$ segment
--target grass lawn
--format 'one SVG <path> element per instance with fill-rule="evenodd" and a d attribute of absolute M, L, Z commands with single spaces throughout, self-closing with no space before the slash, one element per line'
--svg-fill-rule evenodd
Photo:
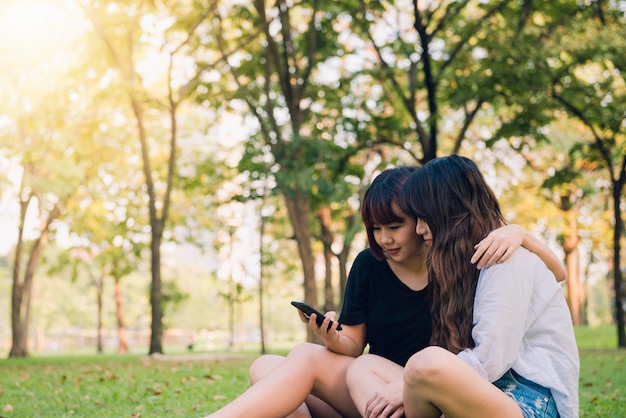
<path fill-rule="evenodd" d="M 250 354 L 226 358 L 204 354 L 151 360 L 143 356 L 104 356 L 40 357 L 0 360 L 0 417 L 157 417 L 201 417 L 213 411 L 231 400 L 248 387 L 247 369 L 254 356 Z M 614 327 L 592 329 L 584 328 L 576 329 L 581 356 L 580 401 L 580 416 L 586 418 L 621 418 L 626 416 L 626 350 L 616 350 L 616 332 Z"/>

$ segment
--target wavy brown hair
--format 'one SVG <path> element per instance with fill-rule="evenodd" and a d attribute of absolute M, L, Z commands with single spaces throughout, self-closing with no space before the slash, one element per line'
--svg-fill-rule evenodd
<path fill-rule="evenodd" d="M 473 323 L 473 307 L 479 272 L 470 261 L 475 245 L 491 231 L 505 224 L 498 200 L 474 162 L 467 158 L 455 154 L 432 160 L 410 177 L 406 184 L 400 205 L 402 210 L 426 222 L 432 232 L 433 242 L 427 259 L 431 310 L 433 322 L 431 344 L 441 346 L 456 354 L 466 348 L 474 348 L 474 342 L 471 335 Z"/>

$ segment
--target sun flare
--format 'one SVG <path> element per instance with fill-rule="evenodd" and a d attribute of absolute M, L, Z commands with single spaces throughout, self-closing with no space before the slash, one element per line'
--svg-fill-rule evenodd
<path fill-rule="evenodd" d="M 19 70 L 44 65 L 51 67 L 72 52 L 72 47 L 84 29 L 84 19 L 80 10 L 74 1 L 62 0 L 3 0 L 0 4 L 0 60 L 3 64 L 4 69 L 10 68 Z"/>

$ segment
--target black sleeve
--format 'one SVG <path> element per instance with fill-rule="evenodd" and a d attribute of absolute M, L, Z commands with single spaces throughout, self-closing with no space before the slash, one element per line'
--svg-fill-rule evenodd
<path fill-rule="evenodd" d="M 340 322 L 347 325 L 358 325 L 366 322 L 369 310 L 368 305 L 370 287 L 369 284 L 369 274 L 371 271 L 369 260 L 373 258 L 367 249 L 358 254 L 354 261 L 349 273 L 347 281 L 343 304 L 340 316 Z"/>

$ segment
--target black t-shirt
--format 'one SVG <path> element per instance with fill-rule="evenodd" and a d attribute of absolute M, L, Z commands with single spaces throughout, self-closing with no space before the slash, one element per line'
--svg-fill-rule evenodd
<path fill-rule="evenodd" d="M 386 261 L 377 261 L 367 248 L 357 256 L 349 273 L 343 305 L 339 321 L 346 325 L 366 324 L 366 342 L 369 346 L 370 353 L 379 355 L 403 366 L 412 355 L 428 345 L 431 335 L 431 318 L 427 300 L 427 288 L 417 291 L 412 290 L 399 280 Z"/>

